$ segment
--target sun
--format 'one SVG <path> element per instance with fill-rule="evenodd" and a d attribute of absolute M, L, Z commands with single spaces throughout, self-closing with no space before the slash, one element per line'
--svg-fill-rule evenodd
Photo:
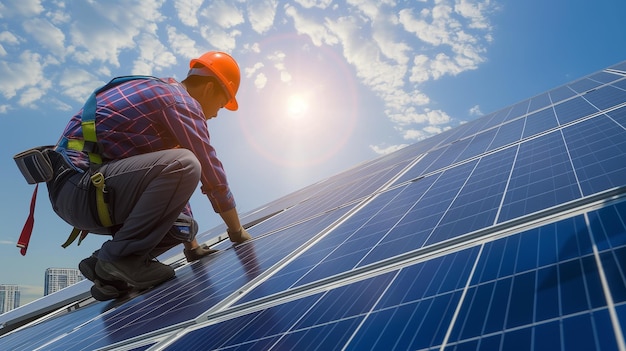
<path fill-rule="evenodd" d="M 300 94 L 293 94 L 288 97 L 286 103 L 286 110 L 287 116 L 293 119 L 300 119 L 306 116 L 309 109 L 309 104 L 308 100 L 304 95 Z"/>

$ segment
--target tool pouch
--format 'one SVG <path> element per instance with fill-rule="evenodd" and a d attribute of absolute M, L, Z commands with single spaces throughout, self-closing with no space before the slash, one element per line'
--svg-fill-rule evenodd
<path fill-rule="evenodd" d="M 47 154 L 46 150 L 53 148 L 53 146 L 42 146 L 34 148 L 19 153 L 14 156 L 14 159 L 19 169 L 26 180 L 30 184 L 34 184 L 48 181 L 52 179 L 54 174 L 54 170 L 51 161 Z"/>
<path fill-rule="evenodd" d="M 181 213 L 171 228 L 168 233 L 173 237 L 182 242 L 191 242 L 195 237 L 198 231 L 198 223 L 191 217 Z"/>

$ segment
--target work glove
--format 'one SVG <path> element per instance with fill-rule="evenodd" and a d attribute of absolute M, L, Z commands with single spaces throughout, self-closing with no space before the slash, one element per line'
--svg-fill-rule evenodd
<path fill-rule="evenodd" d="M 248 232 L 242 227 L 241 227 L 239 231 L 231 231 L 230 229 L 226 229 L 231 242 L 238 244 L 246 241 L 252 239 L 252 238 Z"/>
<path fill-rule="evenodd" d="M 187 262 L 192 262 L 198 260 L 203 257 L 209 255 L 213 253 L 218 252 L 218 250 L 212 249 L 209 246 L 205 245 L 201 245 L 193 249 L 189 249 L 191 250 L 184 249 L 184 254 L 186 258 Z"/>

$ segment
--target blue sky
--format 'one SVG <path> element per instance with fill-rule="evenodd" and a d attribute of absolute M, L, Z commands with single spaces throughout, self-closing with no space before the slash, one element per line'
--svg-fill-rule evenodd
<path fill-rule="evenodd" d="M 21 0 L 0 2 L 0 221 L 0 284 L 20 284 L 23 304 L 43 295 L 44 270 L 49 267 L 75 267 L 107 238 L 91 234 L 80 247 L 60 248 L 71 227 L 55 216 L 48 201 L 46 187 L 40 188 L 35 217 L 35 228 L 27 256 L 22 258 L 15 244 L 27 215 L 33 187 L 24 182 L 11 156 L 33 146 L 55 144 L 69 117 L 76 112 L 93 89 L 118 75 L 143 74 L 183 79 L 190 59 L 210 50 L 229 51 L 239 62 L 242 72 L 238 112 L 222 111 L 217 119 L 208 122 L 212 140 L 225 167 L 241 213 L 248 212 L 295 190 L 324 179 L 363 162 L 622 61 L 626 59 L 626 28 L 623 24 L 626 2 L 614 0 L 582 1 L 552 0 L 499 1 L 489 0 L 370 0 L 216 1 L 188 0 L 106 1 Z M 198 190 L 190 200 L 202 232 L 221 223 L 208 201 Z"/>

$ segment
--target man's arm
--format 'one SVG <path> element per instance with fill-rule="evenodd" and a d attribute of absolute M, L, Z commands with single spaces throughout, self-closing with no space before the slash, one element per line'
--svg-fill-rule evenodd
<path fill-rule="evenodd" d="M 248 232 L 241 226 L 239 217 L 235 207 L 234 209 L 229 210 L 219 213 L 224 222 L 228 226 L 227 232 L 231 241 L 236 243 L 240 243 L 252 239 Z"/>

